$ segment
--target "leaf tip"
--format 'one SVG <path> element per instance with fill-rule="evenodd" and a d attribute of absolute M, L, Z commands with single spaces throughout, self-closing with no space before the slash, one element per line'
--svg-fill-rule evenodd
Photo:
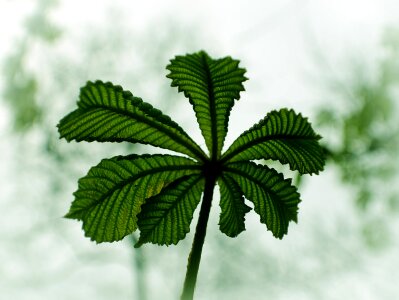
<path fill-rule="evenodd" d="M 64 215 L 63 218 L 77 220 L 81 220 L 72 212 L 70 211 Z"/>

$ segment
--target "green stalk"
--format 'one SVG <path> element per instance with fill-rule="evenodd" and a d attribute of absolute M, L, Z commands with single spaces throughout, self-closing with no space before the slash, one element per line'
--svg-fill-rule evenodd
<path fill-rule="evenodd" d="M 206 234 L 207 222 L 208 222 L 212 199 L 213 197 L 213 192 L 216 181 L 216 177 L 211 175 L 206 177 L 205 187 L 204 194 L 198 221 L 194 238 L 191 251 L 188 260 L 187 270 L 182 294 L 181 296 L 181 300 L 193 300 L 194 293 L 201 257 L 202 250 Z"/>

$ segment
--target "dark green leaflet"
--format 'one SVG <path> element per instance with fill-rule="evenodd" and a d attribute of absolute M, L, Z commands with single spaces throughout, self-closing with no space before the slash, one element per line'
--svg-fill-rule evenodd
<path fill-rule="evenodd" d="M 221 160 L 230 161 L 239 161 L 261 159 L 269 159 L 278 160 L 285 165 L 287 162 L 292 170 L 298 170 L 301 174 L 312 173 L 317 173 L 323 169 L 324 163 L 324 156 L 322 147 L 318 143 L 320 136 L 315 133 L 311 127 L 310 123 L 301 114 L 297 114 L 292 110 L 283 109 L 279 111 L 272 111 L 263 119 L 258 123 L 238 137 L 224 154 Z"/>
<path fill-rule="evenodd" d="M 235 237 L 240 233 L 245 230 L 245 214 L 252 209 L 246 205 L 245 206 L 243 194 L 238 186 L 234 181 L 229 175 L 225 174 L 219 178 L 218 183 L 220 190 L 220 203 L 221 211 L 219 224 L 221 232 L 225 233 L 228 237 Z"/>
<path fill-rule="evenodd" d="M 176 56 L 166 68 L 171 72 L 166 76 L 172 79 L 172 86 L 178 87 L 178 91 L 183 92 L 193 106 L 197 119 L 211 157 L 219 159 L 228 127 L 228 119 L 235 100 L 240 98 L 240 92 L 244 91 L 243 82 L 248 79 L 244 75 L 246 70 L 238 67 L 239 61 L 235 60 L 230 57 L 215 60 L 209 57 L 204 51 L 198 53 L 182 56 Z"/>
<path fill-rule="evenodd" d="M 58 127 L 61 136 L 69 141 L 73 140 L 80 141 L 120 142 L 125 141 L 135 143 L 148 144 L 186 154 L 197 159 L 202 159 L 206 156 L 201 149 L 187 134 L 180 126 L 160 111 L 154 108 L 149 104 L 144 102 L 139 98 L 135 97 L 129 92 L 124 90 L 119 86 L 115 86 L 111 83 L 104 83 L 100 81 L 89 82 L 81 89 L 80 96 L 78 103 L 78 109 L 74 111 L 61 120 Z"/>
<path fill-rule="evenodd" d="M 145 156 L 117 157 L 102 160 L 97 166 L 90 169 L 87 175 L 79 180 L 79 189 L 74 193 L 75 199 L 66 217 L 83 221 L 83 228 L 87 236 L 96 242 L 113 241 L 119 240 L 131 233 L 137 228 L 137 216 L 145 199 L 158 194 L 162 189 L 175 180 L 190 174 L 199 174 L 200 170 L 194 161 L 186 158 L 168 155 L 143 155 Z"/>
<path fill-rule="evenodd" d="M 142 208 L 141 212 L 138 216 L 138 225 L 141 233 L 139 241 L 136 246 L 141 246 L 143 243 L 150 242 L 162 245 L 176 244 L 187 235 L 190 229 L 190 224 L 195 210 L 199 202 L 204 186 L 204 179 L 199 175 L 192 175 L 176 181 L 165 189 L 162 193 L 154 197 L 147 199 Z"/>
<path fill-rule="evenodd" d="M 262 223 L 266 224 L 267 228 L 272 232 L 274 236 L 281 239 L 288 231 L 288 225 L 289 221 L 297 221 L 297 215 L 298 205 L 300 201 L 299 194 L 294 186 L 291 185 L 291 179 L 284 179 L 283 175 L 274 170 L 262 165 L 258 165 L 252 162 L 239 162 L 229 164 L 225 171 L 232 177 L 242 191 L 246 198 L 254 203 L 254 210 L 260 215 L 260 219 Z"/>

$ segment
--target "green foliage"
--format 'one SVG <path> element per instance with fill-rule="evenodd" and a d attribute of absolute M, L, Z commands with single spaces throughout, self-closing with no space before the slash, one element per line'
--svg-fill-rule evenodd
<path fill-rule="evenodd" d="M 189 232 L 190 226 L 194 211 L 199 203 L 204 183 L 204 180 L 200 174 L 196 174 L 187 177 L 183 177 L 167 187 L 162 193 L 148 199 L 142 207 L 142 211 L 138 216 L 139 222 L 139 226 L 141 233 L 140 238 L 136 246 L 140 246 L 144 243 L 154 241 L 159 244 L 167 244 L 165 245 L 175 244 L 184 237 Z"/>
<path fill-rule="evenodd" d="M 40 102 L 40 80 L 35 72 L 30 69 L 28 61 L 33 49 L 37 49 L 37 45 L 41 43 L 50 44 L 56 41 L 61 33 L 60 29 L 50 20 L 47 12 L 56 4 L 54 0 L 39 0 L 33 14 L 28 17 L 26 21 L 24 34 L 19 38 L 11 48 L 12 50 L 7 56 L 2 67 L 4 82 L 3 98 L 7 103 L 13 115 L 13 129 L 19 133 L 25 133 L 35 125 L 41 123 L 45 111 Z"/>
<path fill-rule="evenodd" d="M 340 137 L 335 143 L 326 144 L 329 160 L 337 166 L 343 183 L 351 186 L 355 192 L 356 205 L 362 212 L 377 213 L 380 209 L 374 209 L 374 205 L 383 205 L 388 214 L 392 209 L 390 205 L 390 198 L 397 198 L 396 182 L 398 171 L 397 154 L 399 150 L 399 132 L 397 108 L 396 104 L 399 85 L 399 29 L 386 31 L 384 38 L 384 44 L 381 52 L 383 55 L 377 60 L 372 62 L 373 66 L 372 73 L 369 69 L 370 62 L 365 60 L 356 62 L 351 60 L 348 75 L 344 78 L 337 78 L 330 80 L 334 88 L 327 92 L 335 98 L 328 100 L 335 105 L 325 105 L 319 109 L 317 114 L 318 124 L 333 138 Z"/>
<path fill-rule="evenodd" d="M 188 98 L 193 107 L 209 153 L 207 156 L 181 127 L 160 111 L 112 83 L 89 82 L 81 90 L 77 109 L 62 119 L 58 125 L 60 135 L 68 141 L 125 142 L 147 144 L 180 153 L 189 157 L 170 155 L 133 155 L 102 160 L 98 165 L 90 169 L 87 175 L 79 180 L 78 190 L 74 193 L 75 199 L 66 217 L 83 221 L 83 229 L 86 235 L 98 243 L 117 241 L 139 228 L 140 236 L 135 248 L 149 242 L 161 245 L 177 244 L 189 231 L 194 212 L 203 197 L 191 253 L 189 257 L 186 276 L 181 300 L 193 300 L 194 291 L 215 184 L 220 186 L 220 231 L 233 238 L 245 230 L 245 214 L 252 210 L 245 203 L 245 198 L 252 202 L 260 220 L 275 237 L 281 239 L 288 231 L 289 221 L 297 221 L 298 206 L 300 199 L 296 187 L 275 170 L 251 161 L 256 159 L 277 160 L 302 174 L 316 174 L 323 169 L 324 163 L 323 149 L 318 143 L 320 136 L 315 133 L 307 119 L 291 110 L 283 109 L 269 113 L 266 117 L 239 136 L 225 153 L 221 153 L 228 128 L 229 114 L 243 87 L 245 69 L 238 67 L 240 62 L 229 57 L 215 60 L 202 51 L 197 53 L 175 57 L 167 67 L 173 85 Z"/>
<path fill-rule="evenodd" d="M 303 118 L 301 114 L 297 114 L 292 110 L 282 109 L 279 111 L 273 111 L 251 128 L 240 135 L 223 156 L 223 160 L 236 161 L 262 159 L 271 159 L 280 161 L 283 164 L 289 164 L 291 170 L 297 170 L 302 174 L 307 174 L 318 173 L 323 167 L 324 163 L 324 159 L 322 150 L 318 144 L 320 137 L 314 132 L 306 118 Z"/>
<path fill-rule="evenodd" d="M 201 158 L 205 156 L 200 147 L 174 122 L 160 111 L 154 108 L 149 104 L 144 102 L 139 98 L 135 97 L 129 92 L 124 90 L 119 86 L 115 86 L 110 83 L 104 83 L 99 80 L 94 83 L 88 82 L 86 86 L 81 89 L 80 95 L 80 99 L 77 104 L 79 108 L 62 119 L 59 125 L 59 131 L 62 137 L 69 141 L 74 140 L 79 141 L 120 142 L 127 141 L 133 143 L 149 144 L 189 155 L 194 158 Z"/>
<path fill-rule="evenodd" d="M 203 50 L 202 52 L 184 56 L 176 56 L 166 68 L 171 72 L 166 76 L 172 79 L 172 86 L 178 87 L 178 92 L 183 92 L 193 106 L 201 131 L 211 156 L 219 159 L 227 131 L 229 114 L 234 104 L 234 100 L 240 98 L 240 91 L 244 91 L 243 82 L 248 79 L 243 76 L 246 70 L 238 67 L 239 61 L 234 60 L 230 57 L 215 60 L 211 58 Z"/>
<path fill-rule="evenodd" d="M 245 204 L 243 194 L 236 182 L 227 174 L 223 174 L 218 181 L 218 186 L 219 184 L 221 198 L 220 203 L 221 210 L 220 219 L 219 223 L 221 232 L 225 233 L 228 237 L 235 237 L 240 233 L 245 230 L 245 214 L 251 210 L 251 208 Z"/>
<path fill-rule="evenodd" d="M 262 223 L 266 224 L 268 229 L 272 232 L 275 237 L 281 238 L 287 233 L 289 221 L 297 221 L 297 212 L 299 200 L 299 195 L 295 187 L 291 185 L 291 179 L 284 179 L 282 174 L 280 174 L 276 171 L 265 166 L 258 165 L 252 162 L 239 162 L 237 163 L 230 163 L 226 168 L 226 173 L 232 177 L 238 185 L 245 197 L 254 203 L 254 210 L 260 215 L 260 219 Z"/>
<path fill-rule="evenodd" d="M 79 188 L 75 193 L 75 199 L 66 217 L 83 221 L 83 225 L 86 235 L 97 242 L 110 242 L 119 240 L 137 229 L 137 215 L 145 199 L 157 194 L 170 183 L 186 175 L 199 173 L 200 169 L 192 160 L 182 157 L 165 155 L 139 156 L 134 155 L 125 157 L 117 157 L 102 160 L 98 165 L 92 168 L 87 175 L 79 180 Z"/>
<path fill-rule="evenodd" d="M 239 92 L 244 90 L 243 84 L 245 69 L 239 67 L 239 62 L 230 57 L 214 60 L 202 51 L 194 54 L 175 57 L 167 67 L 170 72 L 167 76 L 172 79 L 172 86 L 177 86 L 192 103 L 201 130 L 210 154 L 206 155 L 181 127 L 160 111 L 118 86 L 100 81 L 89 82 L 81 90 L 77 109 L 61 120 L 58 127 L 61 136 L 69 141 L 125 142 L 148 144 L 187 155 L 191 158 L 172 155 L 135 155 L 105 159 L 90 170 L 86 176 L 79 180 L 79 186 L 70 210 L 66 217 L 83 221 L 83 228 L 87 236 L 99 243 L 119 240 L 139 228 L 142 233 L 136 247 L 148 242 L 159 244 L 175 244 L 185 237 L 207 180 L 215 177 L 220 187 L 221 197 L 220 230 L 231 238 L 245 230 L 245 214 L 251 210 L 245 203 L 244 197 L 253 203 L 255 212 L 259 214 L 260 220 L 280 240 L 288 231 L 289 221 L 297 221 L 299 194 L 290 179 L 286 179 L 275 170 L 249 161 L 257 159 L 268 159 L 277 160 L 302 174 L 317 173 L 323 169 L 324 161 L 323 152 L 318 143 L 320 137 L 312 129 L 307 119 L 291 110 L 283 109 L 269 113 L 258 123 L 238 137 L 223 155 L 221 151 L 226 134 L 229 115 L 235 99 L 240 99 Z"/>

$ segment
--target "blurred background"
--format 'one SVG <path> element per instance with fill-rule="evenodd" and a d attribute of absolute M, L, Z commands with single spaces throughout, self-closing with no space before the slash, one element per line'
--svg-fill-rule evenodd
<path fill-rule="evenodd" d="M 317 176 L 300 178 L 285 167 L 279 168 L 297 181 L 302 198 L 297 224 L 290 224 L 288 235 L 281 241 L 273 238 L 253 211 L 247 215 L 247 230 L 234 239 L 227 238 L 217 229 L 219 209 L 216 196 L 208 228 L 196 292 L 196 299 L 267 299 L 286 300 L 337 299 L 362 300 L 399 299 L 399 158 L 399 2 L 394 0 L 352 0 L 208 1 L 36 0 L 0 0 L 0 261 L 0 299 L 99 299 L 128 300 L 179 299 L 196 220 L 192 224 L 190 235 L 176 246 L 162 247 L 148 244 L 139 249 L 132 248 L 137 235 L 126 237 L 122 242 L 97 245 L 84 237 L 80 223 L 62 218 L 69 208 L 79 178 L 103 157 L 129 153 L 159 152 L 158 149 L 123 144 L 71 143 L 57 139 L 56 122 L 75 107 L 80 87 L 88 80 L 99 79 L 119 84 L 172 117 L 204 147 L 189 101 L 169 86 L 165 66 L 174 55 L 188 53 L 204 49 L 213 57 L 234 56 L 247 70 L 246 91 L 232 110 L 226 147 L 241 133 L 274 108 L 291 107 L 309 117 L 316 131 L 323 136 L 322 142 L 328 151 L 328 161 L 324 172 Z"/>

